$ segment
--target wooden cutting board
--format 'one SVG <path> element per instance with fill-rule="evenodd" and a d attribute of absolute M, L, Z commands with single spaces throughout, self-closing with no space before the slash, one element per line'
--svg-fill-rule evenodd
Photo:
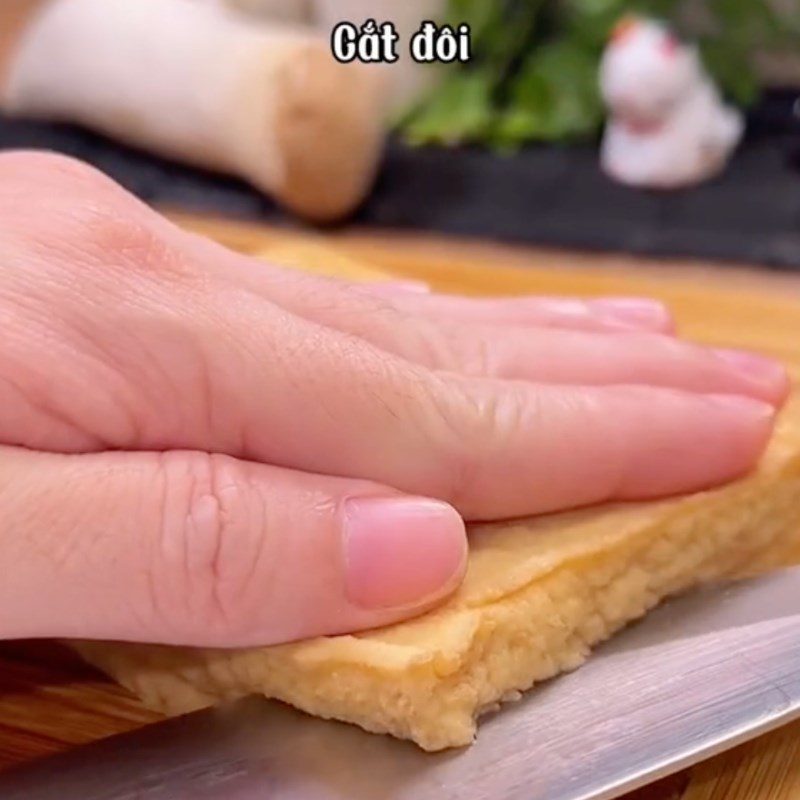
<path fill-rule="evenodd" d="M 175 214 L 175 220 L 240 251 L 285 262 L 300 261 L 324 273 L 346 272 L 363 279 L 378 279 L 385 273 L 429 281 L 436 289 L 471 294 L 639 294 L 660 297 L 671 304 L 684 334 L 704 342 L 747 346 L 784 358 L 800 378 L 800 278 L 705 264 L 645 263 L 627 257 L 578 255 L 392 234 L 358 233 L 325 236 L 292 229 L 269 228 Z M 0 769 L 145 724 L 159 718 L 122 690 L 81 664 L 74 656 L 48 643 L 11 643 L 0 647 Z M 800 796 L 800 727 L 797 723 L 632 795 L 628 800 L 787 800 Z"/>

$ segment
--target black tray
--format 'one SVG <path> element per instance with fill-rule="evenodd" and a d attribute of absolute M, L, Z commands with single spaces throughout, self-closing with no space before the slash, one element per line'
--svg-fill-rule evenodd
<path fill-rule="evenodd" d="M 586 249 L 619 251 L 658 256 L 682 256 L 756 263 L 800 270 L 800 125 L 792 111 L 798 92 L 771 92 L 751 115 L 747 138 L 722 177 L 696 189 L 664 194 L 627 189 L 610 182 L 598 169 L 596 147 L 530 147 L 512 156 L 497 155 L 478 148 L 412 149 L 392 141 L 376 189 L 355 218 L 361 224 L 492 238 L 498 240 Z M 97 166 L 146 201 L 250 219 L 280 220 L 284 216 L 270 201 L 240 182 L 179 166 L 119 145 L 75 127 L 0 119 L 0 148 L 42 148 L 72 154 Z"/>

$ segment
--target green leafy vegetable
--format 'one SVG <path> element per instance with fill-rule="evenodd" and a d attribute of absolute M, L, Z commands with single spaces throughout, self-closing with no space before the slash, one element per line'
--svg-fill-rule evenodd
<path fill-rule="evenodd" d="M 598 64 L 610 30 L 623 15 L 631 13 L 664 18 L 698 40 L 706 65 L 716 81 L 733 101 L 745 106 L 757 99 L 760 88 L 753 62 L 754 51 L 762 47 L 798 46 L 800 39 L 800 0 L 782 0 L 784 10 L 779 14 L 773 0 L 694 0 L 694 15 L 686 15 L 686 0 L 449 0 L 447 19 L 451 24 L 470 23 L 474 58 L 469 65 L 447 67 L 444 80 L 403 117 L 399 126 L 406 139 L 415 144 L 451 145 L 468 142 L 481 143 L 506 151 L 531 141 L 567 141 L 596 136 L 605 117 L 597 83 Z M 701 20 L 700 27 L 683 30 L 686 16 Z"/>
<path fill-rule="evenodd" d="M 537 48 L 528 56 L 511 84 L 507 109 L 500 112 L 498 123 L 493 133 L 495 143 L 507 147 L 531 139 L 557 141 L 569 137 L 593 135 L 602 116 L 602 107 L 596 78 L 597 62 L 585 49 L 567 41 L 556 41 Z M 565 84 L 570 86 L 570 91 L 562 91 Z"/>
<path fill-rule="evenodd" d="M 431 144 L 450 145 L 462 142 L 485 140 L 492 126 L 496 112 L 492 100 L 492 74 L 485 69 L 455 70 L 445 78 L 443 83 L 437 90 L 403 125 L 405 138 L 412 144 Z"/>

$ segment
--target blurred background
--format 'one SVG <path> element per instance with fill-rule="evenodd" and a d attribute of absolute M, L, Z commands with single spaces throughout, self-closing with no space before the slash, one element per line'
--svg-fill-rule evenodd
<path fill-rule="evenodd" d="M 374 226 L 586 250 L 744 262 L 800 269 L 800 0 L 53 0 L 2 0 L 2 91 L 0 148 L 42 147 L 74 155 L 98 166 L 147 202 L 168 207 L 290 225 Z M 360 25 L 369 19 L 394 22 L 401 36 L 398 62 L 390 66 L 335 63 L 330 51 L 331 29 L 343 19 Z M 407 39 L 424 20 L 471 25 L 472 58 L 468 63 L 418 65 L 408 57 Z"/>

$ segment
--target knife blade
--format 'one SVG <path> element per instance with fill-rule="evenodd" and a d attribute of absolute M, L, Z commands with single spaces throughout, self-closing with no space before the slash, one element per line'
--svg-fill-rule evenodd
<path fill-rule="evenodd" d="M 550 681 L 482 723 L 478 740 L 471 748 L 426 755 L 410 743 L 366 733 L 352 726 L 312 718 L 277 702 L 252 698 L 149 726 L 133 733 L 116 736 L 0 775 L 0 797 L 9 800 L 349 800 L 608 800 L 800 716 L 800 567 L 760 578 L 701 589 L 669 602 L 598 649 L 588 663 L 578 671 Z"/>

